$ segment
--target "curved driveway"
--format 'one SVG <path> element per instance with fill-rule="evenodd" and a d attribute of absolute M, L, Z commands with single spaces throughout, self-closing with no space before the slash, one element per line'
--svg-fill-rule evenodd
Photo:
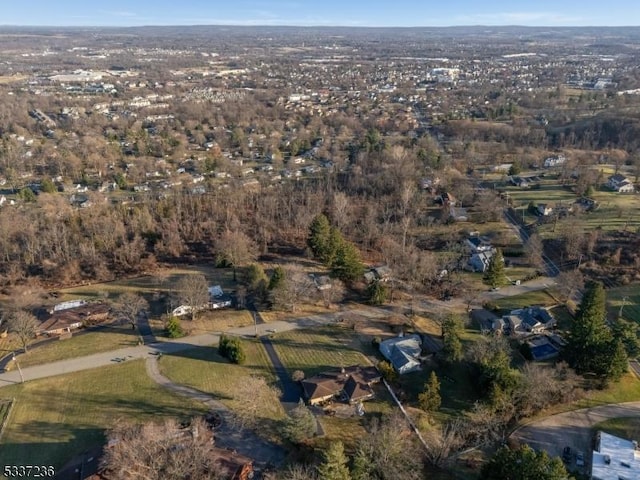
<path fill-rule="evenodd" d="M 609 419 L 627 417 L 640 417 L 640 402 L 628 402 L 630 403 L 611 404 L 592 407 L 554 415 L 545 418 L 520 428 L 513 433 L 511 437 L 523 443 L 527 443 L 534 448 L 547 451 L 551 456 L 561 456 L 564 447 L 569 446 L 575 450 L 584 452 L 587 460 L 591 457 L 590 453 L 592 449 L 592 428 L 597 424 Z"/>

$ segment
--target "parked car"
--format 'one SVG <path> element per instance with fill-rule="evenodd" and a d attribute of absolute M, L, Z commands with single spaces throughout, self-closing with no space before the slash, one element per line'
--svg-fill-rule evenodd
<path fill-rule="evenodd" d="M 571 463 L 572 457 L 572 452 L 571 447 L 567 446 L 563 448 L 562 458 L 563 462 L 568 464 Z"/>
<path fill-rule="evenodd" d="M 576 455 L 576 466 L 578 466 L 580 467 L 585 465 L 584 456 L 583 452 L 578 452 Z"/>

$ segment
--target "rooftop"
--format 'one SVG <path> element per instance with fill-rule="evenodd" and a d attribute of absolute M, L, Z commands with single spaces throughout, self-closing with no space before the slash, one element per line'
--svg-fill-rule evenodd
<path fill-rule="evenodd" d="M 602 432 L 598 432 L 597 436 L 596 449 L 593 453 L 592 466 L 592 474 L 591 478 L 594 480 L 634 480 L 640 478 L 640 452 L 636 447 L 634 442 Z"/>

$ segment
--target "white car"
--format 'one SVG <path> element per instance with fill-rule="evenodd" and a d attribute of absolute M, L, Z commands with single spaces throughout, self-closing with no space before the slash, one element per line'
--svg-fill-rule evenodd
<path fill-rule="evenodd" d="M 578 466 L 580 467 L 585 465 L 584 457 L 584 453 L 582 452 L 577 452 L 576 455 L 576 466 Z"/>

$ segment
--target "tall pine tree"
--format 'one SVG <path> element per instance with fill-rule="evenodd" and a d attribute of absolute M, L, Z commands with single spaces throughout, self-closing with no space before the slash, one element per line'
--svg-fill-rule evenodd
<path fill-rule="evenodd" d="M 318 466 L 317 470 L 320 478 L 324 480 L 351 480 L 349 469 L 347 465 L 348 459 L 344 451 L 344 447 L 342 442 L 332 442 L 324 452 L 323 457 L 323 462 Z"/>
<path fill-rule="evenodd" d="M 325 215 L 319 214 L 313 219 L 309 228 L 309 235 L 307 239 L 307 244 L 316 258 L 323 262 L 327 261 L 329 252 L 331 228 L 329 221 Z"/>
<path fill-rule="evenodd" d="M 441 404 L 440 387 L 440 383 L 436 373 L 432 371 L 426 384 L 423 392 L 418 397 L 421 409 L 428 412 L 432 412 L 438 410 Z"/>
<path fill-rule="evenodd" d="M 484 277 L 484 281 L 493 288 L 495 288 L 504 284 L 506 280 L 506 276 L 504 271 L 505 265 L 504 258 L 501 249 L 497 249 L 496 253 L 491 257 Z"/>

